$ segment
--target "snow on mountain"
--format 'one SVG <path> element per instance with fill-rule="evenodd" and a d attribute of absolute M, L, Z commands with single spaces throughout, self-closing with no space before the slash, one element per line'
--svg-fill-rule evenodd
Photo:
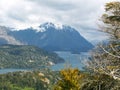
<path fill-rule="evenodd" d="M 25 43 L 29 45 L 34 45 L 47 50 L 50 51 L 65 51 L 78 52 L 82 52 L 87 51 L 93 48 L 93 45 L 82 36 L 81 36 L 79 32 L 73 28 L 69 26 L 63 25 L 55 24 L 48 22 L 49 23 L 44 23 L 39 26 L 40 27 L 34 28 L 29 28 L 22 30 L 17 31 L 13 31 L 9 32 L 9 36 L 10 35 L 21 42 Z"/>
<path fill-rule="evenodd" d="M 64 30 L 65 31 L 66 30 L 73 31 L 73 28 L 69 27 L 71 26 L 63 25 L 59 23 L 54 24 L 50 22 L 45 22 L 47 23 L 44 23 L 39 26 L 32 28 L 36 30 L 36 32 L 46 32 L 44 31 L 51 29 L 49 28 L 53 28 L 55 30 Z"/>

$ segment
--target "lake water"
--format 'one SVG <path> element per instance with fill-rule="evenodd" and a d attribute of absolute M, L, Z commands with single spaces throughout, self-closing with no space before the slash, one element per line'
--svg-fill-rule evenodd
<path fill-rule="evenodd" d="M 9 72 L 13 72 L 22 71 L 28 71 L 28 69 L 15 69 L 10 68 L 6 69 L 0 69 L 0 74 L 4 74 Z"/>
<path fill-rule="evenodd" d="M 57 71 L 55 70 L 59 70 L 63 69 L 69 65 L 71 65 L 71 67 L 82 69 L 84 66 L 85 60 L 88 59 L 89 55 L 87 52 L 83 52 L 79 54 L 73 54 L 69 52 L 65 52 L 57 51 L 56 53 L 65 60 L 65 63 L 56 64 L 51 67 L 51 69 Z M 23 71 L 27 71 L 31 69 L 13 69 L 9 68 L 11 69 L 0 69 L 0 74 L 2 74 L 10 72 Z"/>
<path fill-rule="evenodd" d="M 59 70 L 63 69 L 68 66 L 70 65 L 72 67 L 82 69 L 85 65 L 84 64 L 87 59 L 88 61 L 89 56 L 90 56 L 88 52 L 82 52 L 79 54 L 73 54 L 69 52 L 65 52 L 57 51 L 56 53 L 65 60 L 65 63 L 55 64 L 57 65 L 52 66 L 52 70 Z"/>

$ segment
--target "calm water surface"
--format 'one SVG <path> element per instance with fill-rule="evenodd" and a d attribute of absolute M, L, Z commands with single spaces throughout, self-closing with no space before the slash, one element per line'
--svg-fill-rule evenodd
<path fill-rule="evenodd" d="M 57 51 L 56 53 L 65 60 L 65 63 L 56 64 L 51 67 L 52 70 L 59 70 L 64 69 L 67 65 L 71 65 L 71 67 L 82 69 L 84 66 L 84 62 L 87 58 L 88 60 L 89 54 L 87 52 L 83 52 L 79 54 L 73 54 L 69 52 L 62 52 L 64 51 L 60 52 L 62 51 Z M 9 68 L 11 69 L 7 68 L 9 69 L 0 69 L 0 74 L 2 74 L 10 72 L 23 71 L 27 71 L 31 69 L 13 69 Z"/>
<path fill-rule="evenodd" d="M 72 66 L 71 67 L 82 69 L 84 66 L 85 60 L 87 60 L 89 56 L 90 56 L 88 52 L 83 52 L 79 54 L 73 54 L 69 52 L 65 52 L 57 51 L 56 53 L 65 60 L 65 63 L 55 64 L 57 65 L 52 66 L 52 69 L 55 70 L 60 70 L 66 67 L 68 64 Z"/>
<path fill-rule="evenodd" d="M 10 68 L 6 69 L 0 69 L 0 74 L 4 74 L 9 72 L 13 72 L 22 71 L 28 71 L 28 69 L 15 69 Z"/>

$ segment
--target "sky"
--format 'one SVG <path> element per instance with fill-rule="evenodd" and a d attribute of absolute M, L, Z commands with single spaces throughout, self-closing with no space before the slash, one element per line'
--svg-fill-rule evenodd
<path fill-rule="evenodd" d="M 101 33 L 95 30 L 99 28 L 98 27 L 99 20 L 101 16 L 104 12 L 104 7 L 105 3 L 112 1 L 116 1 L 114 0 L 0 0 L 0 25 L 2 26 L 6 26 L 19 29 L 22 29 L 30 27 L 34 27 L 38 26 L 43 23 L 48 22 L 56 23 L 61 24 L 69 25 L 72 27 L 76 28 L 83 36 L 91 41 L 100 40 L 102 40 L 107 37 Z M 116 0 L 118 1 L 120 0 Z M 97 34 L 99 35 L 96 35 Z"/>

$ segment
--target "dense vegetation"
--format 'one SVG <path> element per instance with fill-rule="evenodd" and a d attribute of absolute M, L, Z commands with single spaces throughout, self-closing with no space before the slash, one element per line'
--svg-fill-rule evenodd
<path fill-rule="evenodd" d="M 103 74 L 97 74 L 93 73 L 91 74 L 87 72 L 82 72 L 77 69 L 69 68 L 65 68 L 67 69 L 62 70 L 59 72 L 52 71 L 48 69 L 32 71 L 24 71 L 9 73 L 5 74 L 1 74 L 0 77 L 0 90 L 119 90 L 120 88 L 120 84 L 119 80 L 115 80 L 115 79 L 107 75 Z"/>
<path fill-rule="evenodd" d="M 102 16 L 102 21 L 105 26 L 105 27 L 102 28 L 104 32 L 106 32 L 110 34 L 111 36 L 110 41 L 106 43 L 101 45 L 102 44 L 99 45 L 93 50 L 92 55 L 90 59 L 87 64 L 87 68 L 86 71 L 82 72 L 79 70 L 68 67 L 63 70 L 62 70 L 59 72 L 55 72 L 48 70 L 42 70 L 31 72 L 25 72 L 9 73 L 5 75 L 0 75 L 0 89 L 3 90 L 120 90 L 120 2 L 111 2 L 106 4 L 106 9 L 105 7 L 106 12 L 107 13 Z"/>
<path fill-rule="evenodd" d="M 4 45 L 0 46 L 0 68 L 37 68 L 42 67 L 49 66 L 53 64 L 64 62 L 64 60 L 62 58 L 58 57 L 58 55 L 54 53 L 50 53 L 43 50 L 39 48 L 33 46 L 21 45 L 22 46 L 18 45 L 20 46 L 16 45 Z"/>
<path fill-rule="evenodd" d="M 52 90 L 120 90 L 120 81 L 118 80 L 116 80 L 108 75 L 104 74 L 89 73 L 87 72 L 81 72 L 77 69 L 70 68 L 66 68 L 66 69 L 60 71 L 60 75 L 59 79 L 60 78 L 56 84 L 54 85 L 54 89 Z"/>
<path fill-rule="evenodd" d="M 46 90 L 50 89 L 51 90 L 52 88 L 51 86 L 55 83 L 57 76 L 58 78 L 57 74 L 58 76 L 57 72 L 53 72 L 48 69 L 44 69 L 45 70 L 28 71 L 30 72 L 26 71 L 22 72 L 15 72 L 11 73 L 3 74 L 0 75 L 0 90 Z"/>

